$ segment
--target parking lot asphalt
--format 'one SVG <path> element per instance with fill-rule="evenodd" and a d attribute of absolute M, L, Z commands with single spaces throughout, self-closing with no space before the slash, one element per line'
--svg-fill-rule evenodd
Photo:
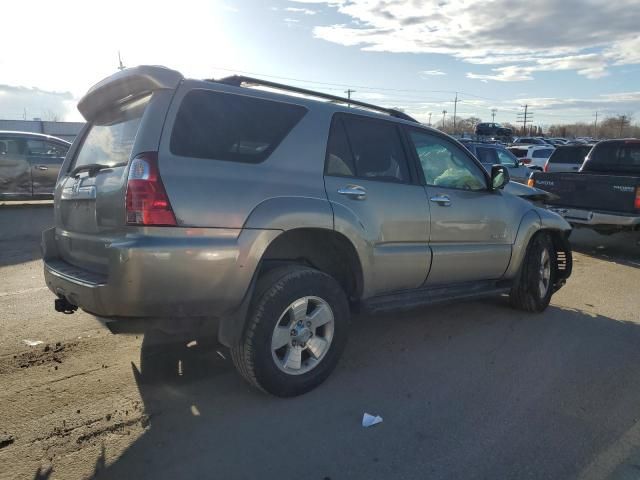
<path fill-rule="evenodd" d="M 574 272 L 567 285 L 553 297 L 551 308 L 539 315 L 512 311 L 504 298 L 438 306 L 404 314 L 353 318 L 349 345 L 336 371 L 319 389 L 295 399 L 277 399 L 252 389 L 235 373 L 227 351 L 218 345 L 168 344 L 156 382 L 144 382 L 140 372 L 141 336 L 115 336 L 86 312 L 67 316 L 53 311 L 53 297 L 43 284 L 37 234 L 24 229 L 0 239 L 0 478 L 234 478 L 369 479 L 375 478 L 434 479 L 565 479 L 638 478 L 640 474 L 640 253 L 637 234 L 607 237 L 576 230 L 571 237 L 575 250 Z M 34 230 L 50 221 L 50 210 L 39 206 L 24 209 Z M 0 231 L 8 232 L 17 214 L 0 208 Z M 384 417 L 382 423 L 368 429 L 360 426 L 364 412 Z M 42 343 L 30 347 L 25 341 Z"/>

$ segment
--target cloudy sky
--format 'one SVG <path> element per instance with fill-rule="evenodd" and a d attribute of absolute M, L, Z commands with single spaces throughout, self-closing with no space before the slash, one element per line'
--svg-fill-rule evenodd
<path fill-rule="evenodd" d="M 350 87 L 355 98 L 404 109 L 426 122 L 430 111 L 434 122 L 442 117 L 442 109 L 453 112 L 453 98 L 458 91 L 458 114 L 489 119 L 492 107 L 497 109 L 496 121 L 514 122 L 521 105 L 528 104 L 538 124 L 579 121 L 592 122 L 597 111 L 601 118 L 609 114 L 632 113 L 640 121 L 640 6 L 637 0 L 337 0 L 195 0 L 142 2 L 114 0 L 100 3 L 101 9 L 91 8 L 93 2 L 64 0 L 55 1 L 9 0 L 3 4 L 3 27 L 0 31 L 0 118 L 59 117 L 70 120 L 82 119 L 75 109 L 76 100 L 95 82 L 116 70 L 119 50 L 125 65 L 158 64 L 175 68 L 192 77 L 219 77 L 235 73 L 245 73 L 341 95 Z"/>

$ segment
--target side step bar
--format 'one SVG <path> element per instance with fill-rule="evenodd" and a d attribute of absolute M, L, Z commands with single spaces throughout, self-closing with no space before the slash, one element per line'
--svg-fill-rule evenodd
<path fill-rule="evenodd" d="M 364 301 L 362 305 L 362 310 L 367 313 L 375 314 L 391 311 L 405 311 L 429 305 L 454 301 L 464 301 L 493 296 L 509 293 L 513 282 L 507 280 L 497 281 L 472 282 L 450 286 L 437 286 L 397 292 L 374 297 Z"/>

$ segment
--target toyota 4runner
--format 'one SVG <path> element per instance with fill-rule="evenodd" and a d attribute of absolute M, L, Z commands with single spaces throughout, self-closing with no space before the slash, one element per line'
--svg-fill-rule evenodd
<path fill-rule="evenodd" d="M 88 122 L 67 155 L 55 188 L 55 227 L 43 232 L 44 273 L 47 285 L 56 296 L 56 310 L 68 313 L 78 308 L 119 325 L 143 323 L 170 333 L 189 328 L 216 328 L 219 340 L 230 348 L 236 368 L 251 384 L 278 396 L 303 394 L 321 383 L 335 367 L 346 343 L 350 313 L 388 311 L 507 293 L 514 307 L 531 312 L 543 311 L 571 273 L 571 252 L 567 240 L 570 225 L 560 216 L 503 191 L 509 172 L 498 164 L 488 172 L 460 143 L 440 132 L 423 125 L 401 112 L 351 100 L 349 109 L 346 99 L 245 77 L 233 77 L 217 80 L 187 80 L 178 72 L 160 67 L 143 66 L 120 71 L 92 87 L 77 106 Z"/>

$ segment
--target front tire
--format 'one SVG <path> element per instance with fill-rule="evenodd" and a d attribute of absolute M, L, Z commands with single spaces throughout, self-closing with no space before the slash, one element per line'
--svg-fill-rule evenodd
<path fill-rule="evenodd" d="M 552 295 L 557 273 L 556 258 L 552 240 L 547 233 L 542 232 L 535 235 L 529 244 L 526 255 L 515 283 L 510 292 L 510 303 L 515 308 L 530 312 L 543 312 L 549 304 Z"/>
<path fill-rule="evenodd" d="M 239 345 L 231 349 L 233 362 L 238 370 L 249 383 L 273 395 L 287 397 L 304 394 L 322 383 L 334 369 L 341 355 L 347 340 L 349 319 L 349 308 L 346 295 L 336 280 L 323 272 L 305 266 L 293 265 L 271 270 L 259 279 L 244 334 Z"/>

